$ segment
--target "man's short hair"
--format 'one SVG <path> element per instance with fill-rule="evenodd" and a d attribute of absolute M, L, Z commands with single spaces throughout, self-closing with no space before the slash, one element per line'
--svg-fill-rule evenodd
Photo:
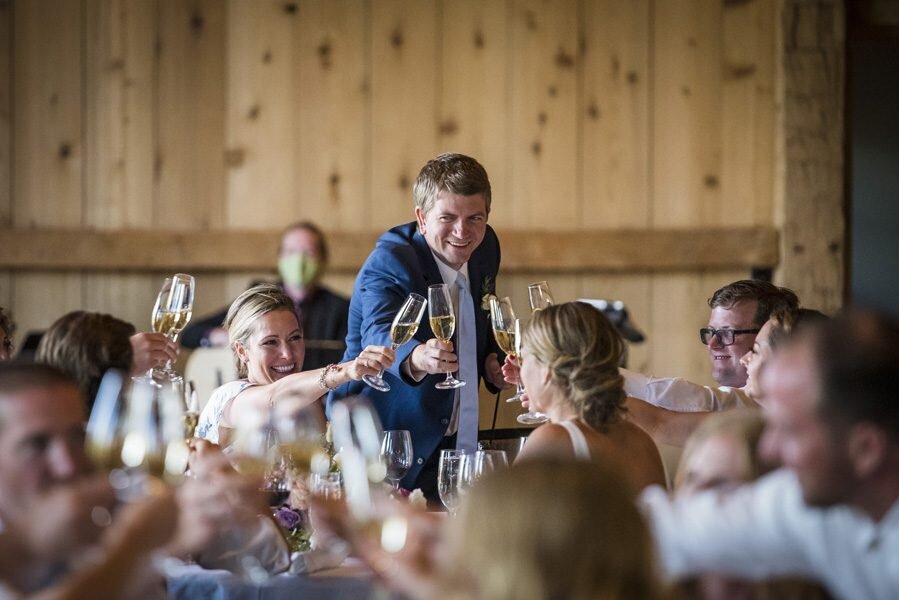
<path fill-rule="evenodd" d="M 798 309 L 799 301 L 797 295 L 790 289 L 776 286 L 769 282 L 755 279 L 748 279 L 734 282 L 724 286 L 715 291 L 708 301 L 709 308 L 715 308 L 719 307 L 727 309 L 742 301 L 757 301 L 758 305 L 754 319 L 754 325 L 760 327 L 767 321 L 773 311 L 788 312 L 794 312 Z"/>
<path fill-rule="evenodd" d="M 0 432 L 4 425 L 4 410 L 2 406 L 4 399 L 33 389 L 44 389 L 59 386 L 70 386 L 76 389 L 80 389 L 77 381 L 67 374 L 56 368 L 46 364 L 9 361 L 0 364 Z"/>
<path fill-rule="evenodd" d="M 491 204 L 491 187 L 487 173 L 483 166 L 475 159 L 465 155 L 446 152 L 427 162 L 419 173 L 413 186 L 413 195 L 416 207 L 428 214 L 436 201 L 438 194 L 443 191 L 464 196 L 483 194 L 486 204 L 486 211 L 489 215 Z"/>
<path fill-rule="evenodd" d="M 130 372 L 133 358 L 133 351 L 129 337 L 135 333 L 134 325 L 108 314 L 83 311 L 73 311 L 59 318 L 42 337 L 34 361 L 51 365 L 68 373 L 76 379 L 91 406 L 103 376 L 108 369 L 113 368 Z"/>
<path fill-rule="evenodd" d="M 894 442 L 899 442 L 899 397 L 896 392 L 896 385 L 899 380 L 899 322 L 883 314 L 859 311 L 848 312 L 818 326 L 809 331 L 812 345 L 819 371 L 821 394 L 818 408 L 822 417 L 838 424 L 852 425 L 862 421 L 874 423 L 886 431 Z"/>
<path fill-rule="evenodd" d="M 299 221 L 291 224 L 283 229 L 279 243 L 279 255 L 282 250 L 283 240 L 287 233 L 296 230 L 305 230 L 311 233 L 316 237 L 319 255 L 322 263 L 328 263 L 329 251 L 326 239 L 323 231 L 315 224 L 310 221 Z"/>

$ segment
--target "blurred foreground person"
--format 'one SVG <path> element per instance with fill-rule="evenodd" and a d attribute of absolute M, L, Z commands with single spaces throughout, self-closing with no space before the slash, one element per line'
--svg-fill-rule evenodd
<path fill-rule="evenodd" d="M 529 436 L 516 462 L 522 462 L 538 457 L 552 457 L 612 464 L 624 474 L 636 492 L 648 485 L 665 483 L 664 470 L 658 450 L 650 436 L 638 426 L 626 419 L 625 396 L 622 377 L 617 369 L 624 349 L 624 342 L 613 326 L 602 312 L 585 303 L 572 302 L 548 307 L 534 314 L 523 335 L 521 357 L 520 379 L 524 385 L 529 408 L 548 415 L 551 422 L 536 428 Z M 518 377 L 518 369 L 508 359 L 503 371 L 513 383 Z"/>
<path fill-rule="evenodd" d="M 712 415 L 706 419 L 690 438 L 683 453 L 675 481 L 675 495 L 685 497 L 710 489 L 726 491 L 755 480 L 771 470 L 771 466 L 761 460 L 758 449 L 764 426 L 764 418 L 758 410 L 740 409 Z M 829 598 L 819 586 L 799 581 L 780 580 L 769 582 L 752 582 L 711 574 L 705 574 L 684 582 L 680 588 L 682 598 L 693 598 L 705 600 L 751 600 L 756 599 L 811 600 Z"/>
<path fill-rule="evenodd" d="M 602 465 L 563 461 L 535 461 L 482 478 L 466 496 L 456 519 L 441 519 L 404 506 L 409 529 L 406 546 L 396 554 L 382 550 L 379 538 L 371 537 L 371 529 L 354 529 L 346 517 L 336 519 L 337 525 L 356 551 L 391 588 L 415 599 L 450 598 L 503 600 L 584 599 L 635 599 L 652 600 L 661 597 L 649 533 L 629 491 L 630 486 L 612 469 Z"/>
<path fill-rule="evenodd" d="M 763 457 L 784 467 L 727 495 L 713 491 L 671 501 L 662 489 L 651 488 L 642 495 L 665 570 L 674 578 L 712 572 L 755 581 L 794 576 L 820 581 L 837 598 L 893 599 L 899 597 L 899 401 L 894 390 L 899 377 L 899 323 L 872 313 L 850 313 L 821 326 L 801 331 L 776 352 L 761 374 L 767 428 L 761 442 Z"/>
<path fill-rule="evenodd" d="M 115 498 L 106 476 L 91 476 L 84 448 L 84 400 L 75 382 L 59 371 L 42 365 L 12 364 L 0 366 L 0 580 L 10 594 L 30 594 L 42 591 L 41 597 L 56 598 L 114 597 L 165 597 L 164 582 L 145 570 L 151 554 L 171 540 L 178 512 L 172 493 L 162 488 L 111 516 Z"/>

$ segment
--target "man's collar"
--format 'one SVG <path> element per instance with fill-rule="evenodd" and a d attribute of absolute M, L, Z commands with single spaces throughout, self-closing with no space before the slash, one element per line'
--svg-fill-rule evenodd
<path fill-rule="evenodd" d="M 468 262 L 464 263 L 458 271 L 445 263 L 431 249 L 431 253 L 436 263 L 442 279 L 447 285 L 451 286 L 455 284 L 457 277 L 460 272 L 469 280 L 469 286 L 470 286 Z"/>

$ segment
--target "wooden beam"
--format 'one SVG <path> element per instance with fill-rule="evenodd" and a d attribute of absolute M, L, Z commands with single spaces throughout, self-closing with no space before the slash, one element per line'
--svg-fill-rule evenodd
<path fill-rule="evenodd" d="M 687 271 L 777 266 L 779 259 L 777 230 L 766 227 L 595 231 L 500 231 L 503 272 L 546 270 L 574 273 L 654 271 Z M 0 229 L 0 268 L 23 270 L 133 271 L 141 272 L 171 270 L 211 272 L 268 270 L 273 267 L 279 236 L 278 231 L 201 231 L 185 232 L 146 230 Z M 356 232 L 334 231 L 328 233 L 332 272 L 353 273 L 363 264 L 381 232 Z"/>

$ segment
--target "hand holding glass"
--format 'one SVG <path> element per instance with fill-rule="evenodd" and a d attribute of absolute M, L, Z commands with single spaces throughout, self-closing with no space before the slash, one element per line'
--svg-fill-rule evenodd
<path fill-rule="evenodd" d="M 456 320 L 449 289 L 446 284 L 429 285 L 428 294 L 430 324 L 435 336 L 442 342 L 446 343 L 450 342 L 454 333 Z M 454 389 L 464 386 L 465 382 L 455 378 L 451 372 L 447 372 L 445 380 L 435 385 L 436 389 Z"/>
<path fill-rule="evenodd" d="M 490 301 L 490 313 L 494 336 L 500 349 L 514 361 L 518 362 L 521 341 L 520 336 L 520 321 L 516 318 L 510 299 L 506 296 L 500 300 L 492 297 Z M 520 401 L 524 390 L 520 380 L 516 385 L 516 394 L 506 400 L 508 402 Z"/>
<path fill-rule="evenodd" d="M 427 302 L 422 296 L 412 293 L 407 298 L 392 322 L 390 333 L 391 339 L 391 349 L 395 349 L 411 340 L 417 331 Z M 362 379 L 368 385 L 382 392 L 390 391 L 390 386 L 383 378 L 383 369 L 376 375 L 364 375 Z"/>

